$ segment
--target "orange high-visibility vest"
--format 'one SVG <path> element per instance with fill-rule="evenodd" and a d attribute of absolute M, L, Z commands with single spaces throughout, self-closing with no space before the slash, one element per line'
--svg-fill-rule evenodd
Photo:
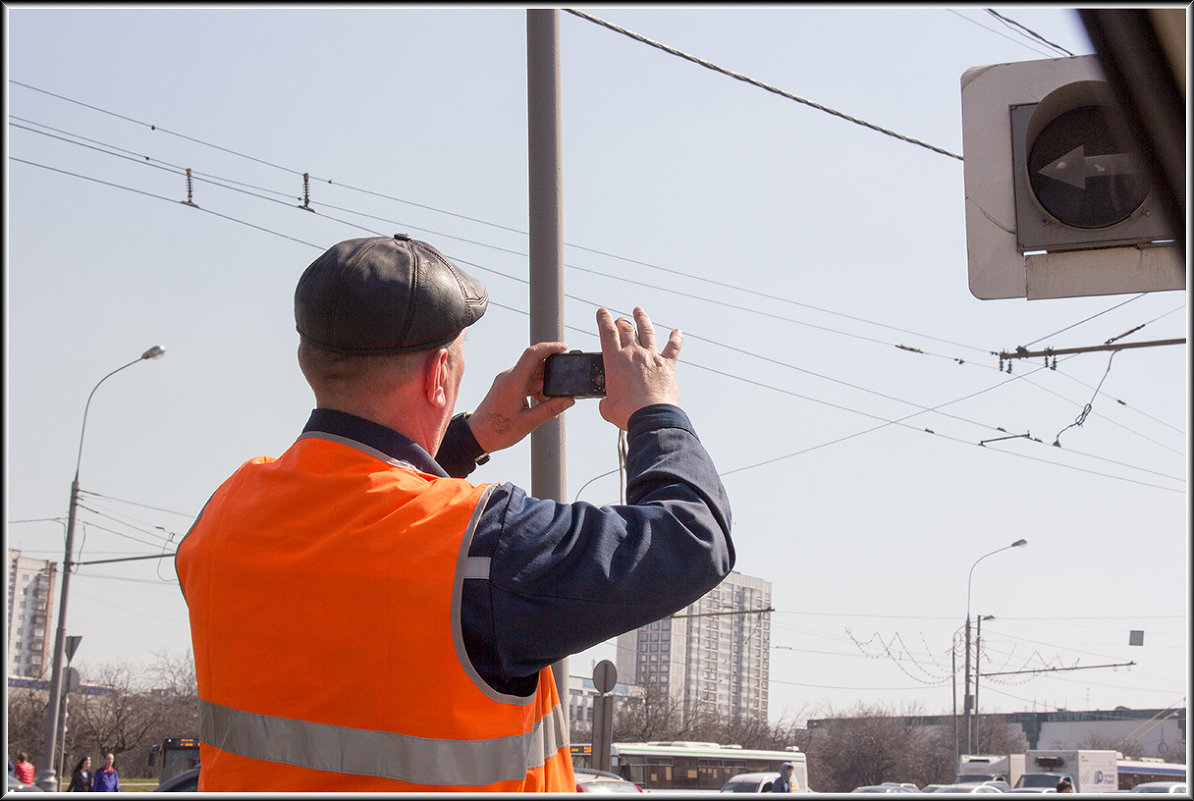
<path fill-rule="evenodd" d="M 200 704 L 201 791 L 575 791 L 566 721 L 549 667 L 540 672 L 537 691 L 527 698 L 492 690 L 470 664 L 461 634 L 460 609 L 463 581 L 488 579 L 488 560 L 467 556 L 472 532 L 490 488 L 425 474 L 365 446 L 325 434 L 306 434 L 279 458 L 251 459 L 216 491 L 177 550 L 177 570 L 189 610 Z"/>

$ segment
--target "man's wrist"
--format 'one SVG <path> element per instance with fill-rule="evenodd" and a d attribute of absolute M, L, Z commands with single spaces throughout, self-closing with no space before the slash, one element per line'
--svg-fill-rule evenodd
<path fill-rule="evenodd" d="M 486 463 L 490 460 L 490 454 L 484 450 L 477 440 L 474 432 L 471 427 L 470 419 L 472 416 L 472 412 L 466 412 L 462 414 L 464 434 L 462 436 L 462 443 L 465 455 L 478 465 L 482 465 Z"/>

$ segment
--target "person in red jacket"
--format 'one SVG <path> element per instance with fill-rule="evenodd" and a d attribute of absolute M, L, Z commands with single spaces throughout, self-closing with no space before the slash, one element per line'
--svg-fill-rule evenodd
<path fill-rule="evenodd" d="M 32 785 L 35 777 L 35 766 L 29 762 L 26 753 L 22 752 L 18 754 L 18 760 L 14 767 L 14 774 L 18 780 L 27 785 Z"/>

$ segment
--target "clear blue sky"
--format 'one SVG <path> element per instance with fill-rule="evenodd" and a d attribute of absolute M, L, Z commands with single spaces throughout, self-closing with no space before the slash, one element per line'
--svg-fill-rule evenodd
<path fill-rule="evenodd" d="M 968 292 L 962 162 L 715 73 L 564 12 L 561 17 L 566 322 L 571 346 L 595 350 L 594 309 L 645 307 L 660 325 L 686 331 L 680 378 L 683 404 L 723 475 L 734 507 L 738 570 L 773 582 L 771 717 L 848 713 L 859 704 L 932 713 L 951 712 L 950 641 L 966 616 L 968 572 L 979 558 L 1023 536 L 1030 545 L 986 558 L 972 573 L 971 612 L 996 617 L 984 624 L 984 671 L 1137 664 L 989 679 L 981 691 L 984 711 L 1184 706 L 1189 677 L 1188 354 L 1186 345 L 1059 358 L 1056 372 L 1025 361 L 999 373 L 999 350 L 1096 345 L 1144 323 L 1135 341 L 1186 336 L 1185 291 L 1040 301 L 979 301 Z M 280 454 L 294 439 L 314 402 L 294 363 L 293 287 L 304 266 L 336 240 L 404 231 L 433 243 L 487 283 L 493 304 L 469 337 L 461 407 L 471 407 L 528 342 L 525 10 L 519 8 L 6 7 L 8 82 L 5 293 L 5 514 L 8 545 L 34 557 L 59 559 L 86 395 L 101 377 L 159 343 L 166 357 L 129 368 L 102 385 L 90 407 L 82 459 L 81 562 L 171 552 L 212 490 L 248 457 Z M 618 8 L 582 9 L 655 40 L 881 127 L 962 155 L 960 77 L 971 66 L 1058 57 L 1062 53 L 976 7 Z M 67 633 L 84 635 L 75 663 L 85 668 L 189 649 L 185 609 L 168 559 L 85 566 L 73 578 Z M 618 499 L 617 468 L 617 436 L 589 400 L 567 412 L 569 493 L 597 503 Z M 996 10 L 1076 55 L 1093 52 L 1074 10 L 1033 5 Z M 497 456 L 472 478 L 530 484 L 526 445 Z M 609 644 L 570 660 L 575 675 L 614 653 Z M 304 173 L 310 173 L 310 211 L 300 209 Z M 296 619 L 295 642 L 319 641 Z M 1128 647 L 1129 630 L 1145 630 L 1144 647 Z M 184 206 L 191 167 L 195 208 Z"/>

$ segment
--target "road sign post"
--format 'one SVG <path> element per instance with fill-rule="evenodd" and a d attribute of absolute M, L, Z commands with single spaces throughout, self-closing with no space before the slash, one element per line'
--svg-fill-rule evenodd
<path fill-rule="evenodd" d="M 617 672 L 614 664 L 608 660 L 603 660 L 595 666 L 592 679 L 598 695 L 594 698 L 592 740 L 592 753 L 593 767 L 607 772 L 611 770 L 613 695 L 610 694 L 616 683 Z"/>

